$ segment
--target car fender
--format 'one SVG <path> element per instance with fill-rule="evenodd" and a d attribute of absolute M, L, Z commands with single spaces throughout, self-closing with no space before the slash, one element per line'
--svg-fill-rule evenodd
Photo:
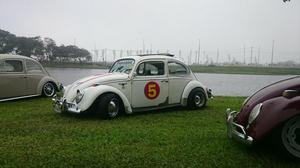
<path fill-rule="evenodd" d="M 84 94 L 83 98 L 79 104 L 78 103 L 79 108 L 83 111 L 87 110 L 95 101 L 98 97 L 105 93 L 113 93 L 117 95 L 122 99 L 124 106 L 125 112 L 129 114 L 132 113 L 132 109 L 130 104 L 127 98 L 120 90 L 115 88 L 111 86 L 105 85 L 101 85 L 97 86 L 89 87 L 83 90 Z"/>
<path fill-rule="evenodd" d="M 196 80 L 192 80 L 194 81 L 190 81 L 185 87 L 182 95 L 181 101 L 181 105 L 184 106 L 188 105 L 187 104 L 187 100 L 190 93 L 193 89 L 198 88 L 202 88 L 204 90 L 207 100 L 208 98 L 208 96 L 206 88 L 202 83 Z"/>
<path fill-rule="evenodd" d="M 37 87 L 37 94 L 42 94 L 42 90 L 45 83 L 46 84 L 47 82 L 51 82 L 55 84 L 56 90 L 58 89 L 58 85 L 55 81 L 55 79 L 49 76 L 46 76 L 42 78 L 39 83 Z"/>
<path fill-rule="evenodd" d="M 258 141 L 262 139 L 283 123 L 293 117 L 300 114 L 300 96 L 289 99 L 281 96 L 282 97 L 278 97 L 264 101 L 260 113 L 254 122 L 250 125 L 248 130 L 247 131 L 248 134 Z"/>

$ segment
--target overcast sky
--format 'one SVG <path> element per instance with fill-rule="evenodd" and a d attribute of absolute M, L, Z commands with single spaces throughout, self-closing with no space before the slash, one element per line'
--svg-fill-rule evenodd
<path fill-rule="evenodd" d="M 99 49 L 107 48 L 112 49 L 143 49 L 143 39 L 145 47 L 149 49 L 164 51 L 168 50 L 176 54 L 181 50 L 183 55 L 187 55 L 190 50 L 197 50 L 199 38 L 201 42 L 201 57 L 203 58 L 203 52 L 215 61 L 218 48 L 220 53 L 220 61 L 226 60 L 229 56 L 243 62 L 243 45 L 246 45 L 246 61 L 250 62 L 250 47 L 253 47 L 253 57 L 258 56 L 258 48 L 261 47 L 261 62 L 270 62 L 271 56 L 272 40 L 275 40 L 274 61 L 293 60 L 300 62 L 300 0 L 295 0 L 285 3 L 280 0 L 0 0 L 0 28 L 20 36 L 35 36 L 50 37 L 59 44 L 75 44 L 91 51 L 95 46 Z"/>

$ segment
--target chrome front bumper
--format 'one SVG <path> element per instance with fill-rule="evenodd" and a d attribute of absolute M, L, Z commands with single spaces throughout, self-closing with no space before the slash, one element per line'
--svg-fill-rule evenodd
<path fill-rule="evenodd" d="M 244 127 L 243 126 L 236 123 L 234 121 L 235 118 L 237 113 L 236 111 L 232 111 L 229 109 L 227 109 L 226 112 L 226 116 L 227 130 L 227 134 L 229 138 L 232 138 L 243 143 L 247 145 L 252 145 L 253 143 L 253 138 L 247 135 Z"/>
<path fill-rule="evenodd" d="M 60 98 L 55 95 L 52 99 L 53 109 L 54 111 L 58 113 L 69 112 L 76 113 L 80 113 L 81 111 L 77 104 L 73 103 L 67 103 L 66 100 L 64 100 Z"/>

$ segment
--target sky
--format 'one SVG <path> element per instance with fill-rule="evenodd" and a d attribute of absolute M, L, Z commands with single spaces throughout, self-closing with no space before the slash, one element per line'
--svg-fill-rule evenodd
<path fill-rule="evenodd" d="M 109 56 L 110 49 L 123 50 L 150 50 L 164 52 L 170 52 L 178 56 L 180 49 L 185 62 L 192 49 L 193 61 L 200 41 L 200 61 L 210 60 L 217 61 L 217 54 L 219 50 L 219 62 L 231 59 L 244 62 L 244 45 L 245 49 L 246 63 L 250 61 L 252 47 L 252 61 L 258 60 L 258 54 L 260 63 L 269 63 L 271 59 L 272 43 L 274 39 L 274 62 L 292 60 L 300 62 L 300 0 L 295 0 L 285 3 L 281 0 L 0 0 L 0 29 L 8 31 L 19 36 L 34 36 L 49 37 L 55 40 L 57 44 L 71 45 L 75 44 L 92 52 L 95 48 L 100 50 L 106 48 Z"/>

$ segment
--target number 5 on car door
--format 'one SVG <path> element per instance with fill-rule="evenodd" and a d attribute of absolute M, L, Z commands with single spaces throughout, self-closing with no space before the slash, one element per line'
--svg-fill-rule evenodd
<path fill-rule="evenodd" d="M 153 81 L 149 82 L 145 85 L 144 92 L 145 96 L 149 99 L 154 99 L 158 97 L 159 95 L 160 89 L 159 85 L 155 82 L 151 82 Z"/>

